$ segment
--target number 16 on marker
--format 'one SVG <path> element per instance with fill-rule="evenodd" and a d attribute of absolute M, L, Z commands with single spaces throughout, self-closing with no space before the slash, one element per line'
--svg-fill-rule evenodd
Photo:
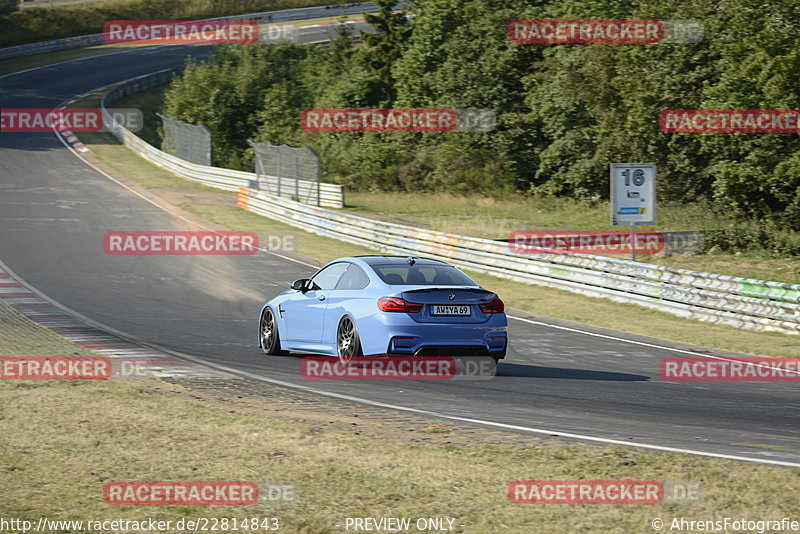
<path fill-rule="evenodd" d="M 655 224 L 656 174 L 656 163 L 611 163 L 610 170 L 612 225 L 643 224 Z"/>

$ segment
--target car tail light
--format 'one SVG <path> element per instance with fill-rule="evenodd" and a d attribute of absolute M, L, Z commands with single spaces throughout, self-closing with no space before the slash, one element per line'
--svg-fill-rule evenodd
<path fill-rule="evenodd" d="M 398 297 L 383 297 L 378 300 L 378 306 L 381 311 L 388 312 L 399 312 L 416 313 L 421 311 L 423 307 L 423 304 L 409 302 L 402 298 Z"/>
<path fill-rule="evenodd" d="M 504 313 L 504 303 L 501 299 L 497 298 L 485 304 L 478 304 L 481 311 L 485 313 Z"/>

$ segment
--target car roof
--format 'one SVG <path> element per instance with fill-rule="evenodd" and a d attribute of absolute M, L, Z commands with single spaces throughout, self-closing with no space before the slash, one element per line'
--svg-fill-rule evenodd
<path fill-rule="evenodd" d="M 369 265 L 405 264 L 407 264 L 409 256 L 370 255 L 364 255 L 351 257 L 360 260 Z M 449 265 L 448 263 L 442 261 L 430 259 L 414 257 L 415 264 L 426 264 Z M 344 260 L 349 258 L 341 258 Z"/>

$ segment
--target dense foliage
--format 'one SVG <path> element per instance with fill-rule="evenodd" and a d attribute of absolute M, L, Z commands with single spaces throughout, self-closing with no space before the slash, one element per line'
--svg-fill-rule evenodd
<path fill-rule="evenodd" d="M 18 10 L 18 0 L 0 0 L 0 16 L 8 15 Z"/>
<path fill-rule="evenodd" d="M 725 108 L 800 109 L 800 4 L 792 0 L 470 0 L 416 0 L 409 22 L 389 12 L 389 0 L 382 0 L 383 12 L 370 18 L 380 32 L 366 37 L 364 46 L 354 46 L 344 37 L 326 50 L 291 46 L 224 46 L 210 62 L 194 66 L 168 89 L 164 112 L 179 119 L 208 125 L 214 133 L 219 165 L 252 170 L 252 157 L 245 142 L 246 138 L 298 145 L 312 144 L 322 155 L 327 177 L 362 189 L 479 191 L 490 195 L 516 190 L 589 198 L 606 198 L 609 162 L 653 161 L 659 164 L 659 196 L 664 201 L 686 202 L 703 197 L 711 199 L 718 210 L 744 218 L 769 219 L 778 227 L 800 229 L 800 140 L 796 134 L 663 134 L 658 127 L 658 113 L 665 109 Z M 464 107 L 492 109 L 498 115 L 498 128 L 488 133 L 393 134 L 385 133 L 308 133 L 299 129 L 300 110 L 313 107 Z M 693 44 L 519 44 L 508 41 L 507 23 L 517 18 L 598 18 L 697 19 L 705 24 L 705 39 Z"/>

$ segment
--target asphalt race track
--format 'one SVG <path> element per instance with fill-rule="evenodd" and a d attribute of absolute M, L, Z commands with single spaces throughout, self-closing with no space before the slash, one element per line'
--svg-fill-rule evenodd
<path fill-rule="evenodd" d="M 510 312 L 511 348 L 495 379 L 484 381 L 330 381 L 304 381 L 299 375 L 299 357 L 265 357 L 256 346 L 257 313 L 262 302 L 313 271 L 313 267 L 263 252 L 253 256 L 111 256 L 103 253 L 103 235 L 110 231 L 199 229 L 117 184 L 82 161 L 51 133 L 33 134 L 7 133 L 0 136 L 0 261 L 42 293 L 89 318 L 151 344 L 257 377 L 389 405 L 519 428 L 519 432 L 570 435 L 800 466 L 800 391 L 796 382 L 663 382 L 657 369 L 661 358 L 694 355 L 656 342 L 637 342 L 623 334 L 597 335 L 597 330 L 563 328 L 520 319 L 520 312 Z M 210 52 L 204 47 L 159 47 L 88 58 L 0 78 L 0 106 L 17 108 L 54 107 L 80 93 L 139 75 L 182 64 L 188 53 L 200 59 Z"/>

